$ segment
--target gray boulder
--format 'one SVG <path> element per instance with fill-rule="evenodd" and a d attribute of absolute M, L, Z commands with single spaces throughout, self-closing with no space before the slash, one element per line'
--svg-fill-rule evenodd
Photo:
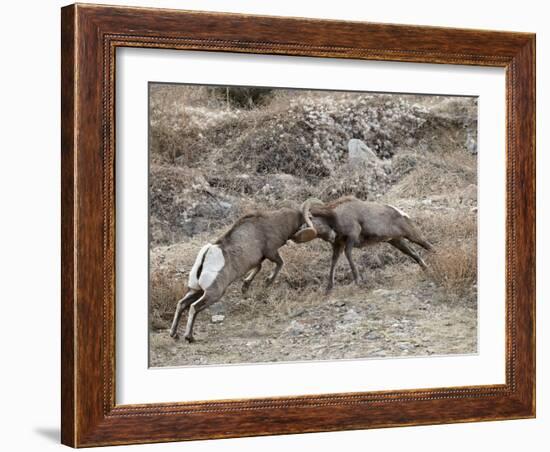
<path fill-rule="evenodd" d="M 351 163 L 366 163 L 368 162 L 379 163 L 379 159 L 375 153 L 360 139 L 350 139 L 348 143 L 348 161 Z"/>

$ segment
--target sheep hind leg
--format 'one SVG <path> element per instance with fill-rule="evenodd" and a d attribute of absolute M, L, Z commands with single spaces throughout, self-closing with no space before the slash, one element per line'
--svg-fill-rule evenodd
<path fill-rule="evenodd" d="M 347 240 L 345 244 L 345 248 L 344 249 L 345 255 L 348 261 L 353 275 L 354 281 L 357 286 L 360 282 L 360 278 L 359 273 L 352 258 L 352 251 L 354 244 L 355 243 L 351 240 Z"/>
<path fill-rule="evenodd" d="M 267 287 L 271 285 L 284 265 L 284 262 L 278 251 L 274 251 L 276 252 L 269 256 L 266 256 L 267 259 L 276 264 L 275 268 L 273 269 L 271 273 L 268 277 L 265 282 L 265 286 Z"/>
<path fill-rule="evenodd" d="M 243 295 L 246 294 L 252 282 L 261 269 L 262 265 L 261 261 L 259 264 L 250 271 L 244 280 L 241 289 Z"/>
<path fill-rule="evenodd" d="M 194 342 L 193 332 L 193 328 L 195 321 L 196 315 L 204 309 L 218 301 L 221 297 L 223 293 L 221 293 L 217 290 L 208 288 L 198 300 L 191 304 L 189 311 L 186 329 L 184 338 L 189 342 Z"/>
<path fill-rule="evenodd" d="M 342 242 L 337 242 L 333 244 L 333 251 L 331 261 L 331 266 L 329 276 L 329 281 L 326 289 L 326 293 L 330 293 L 333 288 L 334 284 L 335 275 L 335 271 L 337 263 L 343 251 L 344 247 Z"/>
<path fill-rule="evenodd" d="M 398 249 L 405 254 L 409 256 L 414 260 L 421 266 L 423 270 L 427 270 L 427 266 L 423 259 L 410 247 L 408 245 L 403 239 L 393 239 L 388 242 L 393 246 Z"/>
<path fill-rule="evenodd" d="M 178 335 L 177 331 L 179 322 L 184 310 L 190 305 L 194 302 L 202 295 L 202 291 L 193 289 L 189 289 L 182 299 L 179 300 L 177 304 L 176 309 L 170 331 L 170 336 L 177 340 Z"/>

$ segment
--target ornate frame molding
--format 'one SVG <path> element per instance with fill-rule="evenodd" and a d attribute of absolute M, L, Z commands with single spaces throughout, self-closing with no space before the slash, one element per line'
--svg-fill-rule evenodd
<path fill-rule="evenodd" d="M 77 4 L 62 8 L 62 410 L 62 442 L 73 447 L 259 435 L 533 417 L 535 412 L 535 109 L 535 35 L 529 34 L 286 18 L 83 5 Z M 121 406 L 115 404 L 115 133 L 115 68 L 117 47 L 141 47 L 291 55 L 506 67 L 507 142 L 506 267 L 506 384 L 500 385 L 216 401 Z"/>

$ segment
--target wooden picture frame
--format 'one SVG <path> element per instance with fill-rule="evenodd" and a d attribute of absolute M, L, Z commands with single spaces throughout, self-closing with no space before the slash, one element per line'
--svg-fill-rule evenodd
<path fill-rule="evenodd" d="M 76 4 L 62 8 L 62 347 L 61 351 L 62 419 L 62 443 L 75 447 L 187 440 L 461 422 L 527 418 L 535 417 L 535 38 L 534 34 L 321 20 L 135 8 L 83 5 Z M 504 67 L 506 71 L 506 384 L 499 385 L 335 394 L 308 396 L 119 406 L 115 402 L 115 121 L 115 50 L 119 47 L 138 47 L 339 58 Z"/>

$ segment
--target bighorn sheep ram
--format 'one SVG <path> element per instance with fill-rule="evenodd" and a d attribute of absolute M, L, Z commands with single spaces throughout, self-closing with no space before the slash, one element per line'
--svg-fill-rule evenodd
<path fill-rule="evenodd" d="M 246 275 L 242 289 L 244 293 L 261 268 L 262 262 L 266 259 L 277 264 L 265 283 L 271 284 L 283 266 L 283 261 L 278 251 L 290 238 L 297 242 L 305 242 L 315 238 L 309 213 L 310 200 L 302 204 L 301 209 L 285 208 L 274 211 L 257 211 L 241 217 L 223 236 L 213 243 L 205 245 L 199 252 L 188 278 L 188 290 L 182 299 L 178 301 L 169 336 L 176 338 L 179 321 L 184 310 L 190 306 L 185 334 L 186 341 L 193 342 L 193 326 L 197 314 L 220 299 L 230 284 L 237 279 Z M 300 230 L 305 221 L 309 228 Z"/>
<path fill-rule="evenodd" d="M 423 269 L 427 268 L 425 262 L 409 245 L 404 239 L 408 240 L 419 245 L 428 250 L 432 251 L 433 247 L 428 241 L 424 239 L 408 215 L 394 206 L 363 201 L 349 195 L 326 205 L 317 200 L 311 205 L 310 212 L 312 216 L 312 221 L 317 237 L 331 243 L 333 248 L 332 259 L 327 291 L 333 289 L 335 268 L 340 256 L 344 252 L 351 268 L 355 283 L 359 283 L 359 274 L 352 258 L 352 250 L 355 246 L 359 248 L 369 244 L 381 242 L 387 242 L 416 261 Z"/>

